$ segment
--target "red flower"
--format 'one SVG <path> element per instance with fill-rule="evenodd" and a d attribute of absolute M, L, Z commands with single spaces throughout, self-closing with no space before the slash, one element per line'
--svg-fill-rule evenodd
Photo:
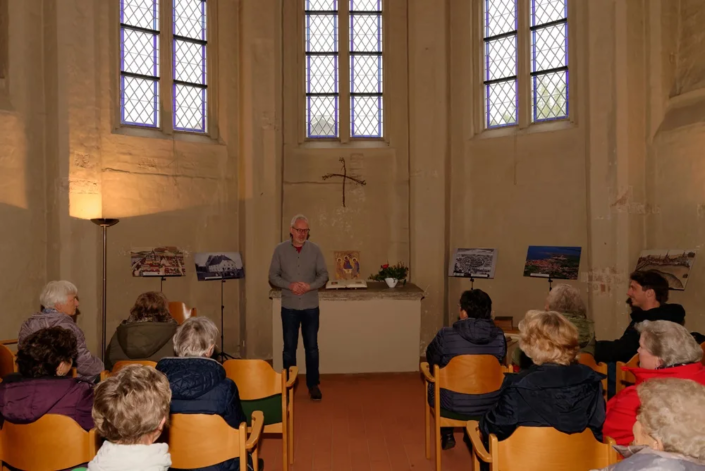
<path fill-rule="evenodd" d="M 381 266 L 381 268 L 386 269 L 389 267 L 389 264 L 385 264 Z"/>

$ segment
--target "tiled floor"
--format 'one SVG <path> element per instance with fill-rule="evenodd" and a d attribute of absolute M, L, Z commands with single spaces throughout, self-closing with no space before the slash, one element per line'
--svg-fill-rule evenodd
<path fill-rule="evenodd" d="M 324 396 L 323 401 L 316 403 L 309 401 L 304 376 L 299 378 L 295 399 L 295 460 L 291 470 L 296 471 L 324 470 L 337 471 L 379 471 L 434 470 L 433 451 L 431 460 L 425 459 L 424 442 L 424 416 L 423 412 L 424 388 L 418 373 L 405 374 L 365 375 L 334 375 L 321 377 L 321 389 Z M 443 470 L 454 471 L 472 470 L 469 451 L 463 443 L 460 428 L 456 433 L 456 448 L 443 452 Z M 264 437 L 261 447 L 261 456 L 265 461 L 265 471 L 282 471 L 281 438 L 273 435 Z"/>

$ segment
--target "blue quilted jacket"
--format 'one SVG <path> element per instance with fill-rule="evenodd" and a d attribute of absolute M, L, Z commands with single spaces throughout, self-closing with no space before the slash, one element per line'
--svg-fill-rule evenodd
<path fill-rule="evenodd" d="M 238 428 L 240 424 L 246 420 L 240 401 L 238 389 L 234 381 L 226 377 L 225 369 L 217 361 L 207 358 L 198 358 L 180 357 L 178 358 L 165 358 L 159 361 L 156 368 L 168 377 L 172 393 L 172 398 L 170 410 L 172 414 L 203 414 L 220 415 L 232 428 Z M 232 471 L 239 470 L 239 460 L 231 460 L 203 469 L 198 471 Z M 214 436 L 214 441 L 219 438 Z"/>

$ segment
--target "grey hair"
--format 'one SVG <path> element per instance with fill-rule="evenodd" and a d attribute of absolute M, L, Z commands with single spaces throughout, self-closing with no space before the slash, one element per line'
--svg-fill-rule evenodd
<path fill-rule="evenodd" d="M 579 290 L 572 286 L 567 284 L 558 284 L 550 291 L 547 300 L 547 310 L 577 315 L 586 319 L 587 312 L 586 307 Z"/>
<path fill-rule="evenodd" d="M 213 321 L 205 317 L 191 317 L 184 322 L 177 330 L 173 338 L 174 349 L 175 353 L 178 357 L 202 357 L 207 355 L 209 351 L 215 344 L 218 333 L 218 329 Z"/>
<path fill-rule="evenodd" d="M 291 221 L 291 227 L 294 227 L 296 221 L 301 220 L 305 221 L 307 225 L 309 222 L 308 218 L 304 215 L 302 214 L 298 214 L 294 216 Z"/>
<path fill-rule="evenodd" d="M 46 308 L 55 308 L 56 305 L 63 304 L 67 302 L 69 296 L 75 295 L 79 294 L 77 288 L 73 283 L 63 280 L 58 281 L 51 281 L 44 286 L 39 298 L 40 304 Z"/>
<path fill-rule="evenodd" d="M 636 329 L 640 332 L 644 342 L 644 347 L 653 355 L 661 360 L 662 366 L 667 367 L 679 364 L 699 362 L 703 356 L 703 352 L 700 346 L 695 340 L 688 330 L 683 326 L 673 322 L 660 320 L 656 321 L 650 321 L 646 320 L 636 325 Z"/>
<path fill-rule="evenodd" d="M 705 386 L 692 380 L 671 378 L 655 378 L 637 385 L 637 392 L 641 404 L 637 419 L 650 437 L 661 441 L 665 452 L 678 453 L 697 460 L 701 462 L 705 460 L 705 408 L 702 407 L 705 402 Z"/>

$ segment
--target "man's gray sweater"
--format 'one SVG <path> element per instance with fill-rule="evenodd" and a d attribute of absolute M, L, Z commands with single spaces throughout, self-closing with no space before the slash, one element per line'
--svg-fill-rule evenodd
<path fill-rule="evenodd" d="M 281 243 L 275 248 L 269 271 L 269 280 L 272 285 L 282 290 L 282 308 L 301 310 L 319 307 L 318 290 L 325 285 L 328 279 L 328 274 L 324 258 L 320 249 L 316 244 L 306 240 L 299 253 L 290 240 Z M 297 296 L 289 289 L 289 285 L 294 282 L 304 282 L 310 285 L 311 290 L 301 296 Z"/>

